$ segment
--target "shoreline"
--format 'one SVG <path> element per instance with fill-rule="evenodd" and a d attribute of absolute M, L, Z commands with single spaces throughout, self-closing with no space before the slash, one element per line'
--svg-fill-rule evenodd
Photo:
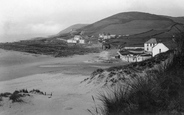
<path fill-rule="evenodd" d="M 41 115 L 39 114 L 48 115 L 52 115 L 50 114 L 56 115 L 60 114 L 65 115 L 92 115 L 86 110 L 95 105 L 91 97 L 97 95 L 101 88 L 83 83 L 80 82 L 87 78 L 88 78 L 93 71 L 99 68 L 107 68 L 110 66 L 121 64 L 127 64 L 123 62 L 121 63 L 103 63 L 98 60 L 100 53 L 94 53 L 83 55 L 76 55 L 68 57 L 56 58 L 50 56 L 38 55 L 35 57 L 34 55 L 20 52 L 10 51 L 0 51 L 1 55 L 0 56 L 0 72 L 2 75 L 0 79 L 0 93 L 8 92 L 12 93 L 16 90 L 26 89 L 30 91 L 30 90 L 37 89 L 44 92 L 47 92 L 47 94 L 52 94 L 52 97 L 38 95 L 34 94 L 31 96 L 25 98 L 26 103 L 16 103 L 6 102 L 0 109 L 0 114 L 10 115 L 14 114 L 15 115 L 21 115 L 19 114 L 28 115 Z M 7 80 L 2 80 L 3 76 Z"/>
<path fill-rule="evenodd" d="M 99 68 L 107 68 L 111 66 L 123 64 L 127 64 L 123 62 L 121 63 L 103 63 L 96 57 L 98 57 L 100 53 L 91 53 L 83 55 L 72 55 L 74 56 L 56 58 L 51 56 L 43 55 L 36 55 L 28 53 L 19 52 L 15 51 L 11 51 L 1 50 L 0 48 L 0 71 L 1 75 L 0 77 L 0 81 L 4 81 L 32 75 L 36 74 L 51 73 L 76 74 L 89 75 L 95 70 Z"/>
<path fill-rule="evenodd" d="M 46 73 L 55 72 L 62 72 L 63 69 L 67 69 L 68 68 L 59 67 L 49 67 L 45 68 L 41 66 L 48 65 L 55 65 L 59 64 L 61 65 L 67 63 L 71 68 L 72 64 L 70 63 L 79 63 L 80 60 L 77 61 L 79 62 L 74 62 L 74 58 L 79 57 L 78 55 L 71 56 L 69 57 L 55 58 L 51 56 L 43 55 L 37 55 L 26 53 L 14 51 L 1 50 L 0 53 L 1 53 L 0 58 L 0 71 L 1 75 L 0 77 L 0 81 L 4 81 L 14 79 L 21 77 L 28 76 L 36 74 Z M 87 56 L 91 54 L 88 54 L 84 56 Z"/>

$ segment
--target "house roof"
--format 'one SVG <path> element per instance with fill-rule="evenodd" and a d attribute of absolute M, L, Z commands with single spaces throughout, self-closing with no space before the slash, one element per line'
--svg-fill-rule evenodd
<path fill-rule="evenodd" d="M 146 42 L 144 42 L 148 44 L 151 43 L 157 43 L 157 42 L 156 38 L 152 38 Z"/>
<path fill-rule="evenodd" d="M 122 55 L 126 55 L 130 54 L 135 55 L 140 55 L 145 53 L 141 52 L 131 52 L 127 50 L 123 50 L 125 51 L 120 51 L 118 52 Z"/>

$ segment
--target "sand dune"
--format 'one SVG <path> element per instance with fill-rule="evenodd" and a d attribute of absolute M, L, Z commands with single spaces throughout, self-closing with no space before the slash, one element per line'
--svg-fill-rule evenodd
<path fill-rule="evenodd" d="M 38 89 L 47 93 L 48 94 L 52 93 L 52 98 L 47 98 L 50 96 L 36 95 L 36 93 L 33 97 L 29 97 L 29 101 L 27 100 L 25 101 L 29 103 L 10 103 L 5 106 L 1 107 L 0 108 L 0 114 L 5 115 L 13 115 L 11 114 L 18 115 L 52 115 L 59 115 L 57 114 L 64 115 L 88 115 L 87 109 L 90 109 L 93 104 L 91 97 L 91 95 L 95 95 L 91 88 L 85 88 L 84 85 L 80 84 L 80 80 L 81 82 L 87 76 L 75 75 L 65 75 L 58 73 L 60 74 L 40 74 L 24 77 L 11 80 L 7 81 L 0 82 L 1 92 L 12 92 L 17 89 L 22 89 L 24 88 L 29 90 L 34 89 Z"/>

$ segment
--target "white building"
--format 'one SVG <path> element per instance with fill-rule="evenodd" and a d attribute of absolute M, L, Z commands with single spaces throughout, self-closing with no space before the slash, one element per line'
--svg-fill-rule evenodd
<path fill-rule="evenodd" d="M 74 38 L 69 39 L 68 38 L 67 43 L 74 43 L 85 44 L 85 40 L 81 37 L 83 36 L 77 35 L 75 35 Z"/>
<path fill-rule="evenodd" d="M 68 38 L 67 43 L 77 43 L 77 41 L 73 39 L 69 39 Z"/>
<path fill-rule="evenodd" d="M 153 47 L 152 51 L 152 55 L 153 57 L 158 54 L 164 52 L 168 51 L 170 49 L 167 47 L 162 43 L 158 43 L 155 47 Z"/>
<path fill-rule="evenodd" d="M 116 35 L 108 34 L 99 34 L 99 38 L 106 39 L 116 38 Z"/>
<path fill-rule="evenodd" d="M 81 44 L 85 44 L 85 40 L 84 39 L 80 39 L 79 42 Z"/>
<path fill-rule="evenodd" d="M 155 38 L 151 38 L 151 39 L 144 43 L 144 50 L 148 52 L 152 53 L 152 51 L 153 47 L 157 45 L 157 42 Z"/>
<path fill-rule="evenodd" d="M 75 35 L 73 39 L 78 41 L 79 40 L 83 38 L 79 35 Z"/>

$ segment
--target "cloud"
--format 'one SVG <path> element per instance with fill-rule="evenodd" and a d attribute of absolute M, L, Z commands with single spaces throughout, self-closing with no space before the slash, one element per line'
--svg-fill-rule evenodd
<path fill-rule="evenodd" d="M 150 1 L 146 0 L 126 0 L 129 5 L 128 11 L 129 10 L 139 11 L 153 13 L 155 14 L 162 15 L 179 16 L 183 16 L 184 14 L 182 11 L 184 10 L 184 7 L 182 6 L 184 3 L 184 1 L 182 0 L 148 0 Z"/>
<path fill-rule="evenodd" d="M 2 25 L 0 30 L 1 32 L 1 34 L 18 34 L 16 35 L 21 34 L 28 34 L 32 33 L 37 34 L 41 33 L 44 34 L 42 33 L 47 34 L 53 34 L 59 32 L 62 28 L 62 26 L 63 25 L 52 22 L 36 23 L 32 23 L 26 24 L 16 23 L 8 21 L 1 24 Z"/>
<path fill-rule="evenodd" d="M 62 26 L 63 25 L 52 22 L 45 22 L 45 23 L 31 24 L 27 25 L 27 30 L 29 30 L 34 33 L 41 33 L 54 34 L 59 32 L 60 30 L 61 32 Z"/>
<path fill-rule="evenodd" d="M 4 21 L 3 23 L 0 23 L 0 42 L 7 42 L 19 40 L 24 39 L 29 39 L 35 37 L 44 37 L 49 35 L 53 35 L 58 33 L 62 30 L 63 26 L 60 24 L 48 21 L 49 22 L 37 23 L 30 23 L 24 24 L 26 23 L 20 23 L 8 21 Z"/>
<path fill-rule="evenodd" d="M 117 13 L 131 11 L 139 11 L 158 14 L 163 15 L 180 16 L 184 16 L 184 10 L 183 3 L 184 5 L 184 0 L 1 0 L 0 7 L 0 35 L 6 36 L 10 35 L 31 34 L 40 35 L 53 34 L 57 33 L 63 29 L 74 24 L 81 23 L 92 23 L 99 20 Z"/>

